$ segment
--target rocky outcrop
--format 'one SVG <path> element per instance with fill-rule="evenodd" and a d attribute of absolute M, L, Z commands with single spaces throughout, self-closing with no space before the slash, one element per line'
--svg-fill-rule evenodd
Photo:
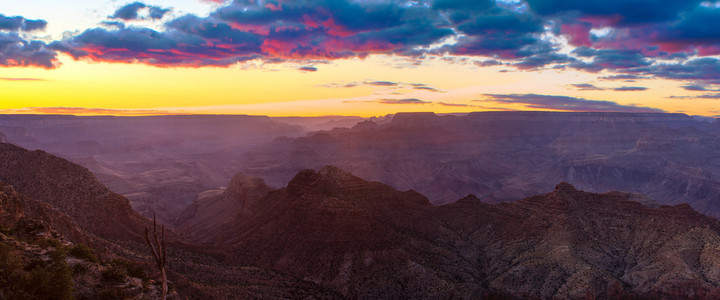
<path fill-rule="evenodd" d="M 635 297 L 666 298 L 693 298 L 708 299 L 718 295 L 720 258 L 720 221 L 700 214 L 685 204 L 674 206 L 649 207 L 630 200 L 627 194 L 619 193 L 596 194 L 579 191 L 567 183 L 561 183 L 550 193 L 510 203 L 473 205 L 459 202 L 438 207 L 438 217 L 449 231 L 457 233 L 468 245 L 462 247 L 462 252 L 478 254 L 470 257 L 476 260 L 490 290 L 501 295 L 522 298 L 565 299 Z"/>
<path fill-rule="evenodd" d="M 196 243 L 213 243 L 221 231 L 226 221 L 238 215 L 246 216 L 250 214 L 257 201 L 271 190 L 262 179 L 253 177 L 246 176 L 242 174 L 236 174 L 230 182 L 226 190 L 219 195 L 212 197 L 200 198 L 187 207 L 179 216 L 176 222 L 176 230 L 181 233 L 189 235 L 191 240 Z"/>

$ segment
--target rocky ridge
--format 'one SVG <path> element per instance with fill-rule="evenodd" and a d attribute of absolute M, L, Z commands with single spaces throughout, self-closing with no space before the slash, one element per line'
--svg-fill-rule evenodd
<path fill-rule="evenodd" d="M 227 262 L 234 264 L 251 264 L 300 277 L 351 298 L 380 297 L 491 297 L 561 299 L 636 297 L 676 299 L 707 299 L 717 296 L 720 281 L 720 221 L 700 214 L 687 205 L 661 206 L 640 195 L 618 192 L 599 194 L 580 191 L 566 183 L 558 184 L 553 192 L 510 203 L 489 204 L 472 195 L 450 204 L 434 207 L 424 196 L 412 191 L 400 192 L 387 185 L 363 180 L 336 167 L 324 167 L 318 171 L 306 170 L 299 172 L 285 188 L 271 192 L 256 201 L 252 214 L 240 214 L 226 223 L 215 245 L 228 251 Z"/>

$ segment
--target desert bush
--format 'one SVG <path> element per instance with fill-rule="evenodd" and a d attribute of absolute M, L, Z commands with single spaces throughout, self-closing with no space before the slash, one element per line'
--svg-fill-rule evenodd
<path fill-rule="evenodd" d="M 102 272 L 102 277 L 106 282 L 113 283 L 121 283 L 125 281 L 127 276 L 127 272 L 125 266 L 115 264 L 111 264 L 111 266 Z"/>
<path fill-rule="evenodd" d="M 98 262 L 98 260 L 94 253 L 94 249 L 91 248 L 86 245 L 82 244 L 76 244 L 71 248 L 69 249 L 68 254 L 74 257 L 86 260 L 87 261 L 94 262 Z"/>

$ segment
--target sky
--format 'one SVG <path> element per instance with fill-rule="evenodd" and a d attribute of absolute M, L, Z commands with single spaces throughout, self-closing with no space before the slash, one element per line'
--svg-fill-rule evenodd
<path fill-rule="evenodd" d="M 438 113 L 519 110 L 632 112 L 665 112 L 720 117 L 720 1 L 672 0 L 431 0 L 404 1 L 388 0 L 148 0 L 140 2 L 113 0 L 0 0 L 0 113 L 66 114 L 85 115 L 229 114 L 284 116 L 311 116 L 334 115 L 377 116 L 398 112 L 431 111 Z"/>

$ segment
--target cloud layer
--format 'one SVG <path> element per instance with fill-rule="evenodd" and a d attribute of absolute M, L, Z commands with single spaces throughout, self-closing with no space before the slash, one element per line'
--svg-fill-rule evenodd
<path fill-rule="evenodd" d="M 295 61 L 303 73 L 316 71 L 313 62 L 380 54 L 395 55 L 420 61 L 427 56 L 473 57 L 478 67 L 502 65 L 522 70 L 554 68 L 579 70 L 593 73 L 604 72 L 600 79 L 631 81 L 648 78 L 661 78 L 680 81 L 691 90 L 720 83 L 720 46 L 720 2 L 692 0 L 595 0 L 580 1 L 562 0 L 381 0 L 367 1 L 345 0 L 206 0 L 217 5 L 207 16 L 169 14 L 170 9 L 136 2 L 126 4 L 107 17 L 102 26 L 68 34 L 61 40 L 49 42 L 33 37 L 47 26 L 47 21 L 0 15 L 0 66 L 35 66 L 50 68 L 58 66 L 57 53 L 62 52 L 78 59 L 107 62 L 147 64 L 162 67 L 187 67 L 228 66 L 255 59 L 268 63 Z M 643 91 L 644 87 L 622 86 L 614 91 Z M 581 90 L 608 89 L 591 86 L 575 86 Z M 365 82 L 361 84 L 380 86 L 389 82 Z M 417 90 L 434 90 L 426 86 L 416 86 Z"/>

